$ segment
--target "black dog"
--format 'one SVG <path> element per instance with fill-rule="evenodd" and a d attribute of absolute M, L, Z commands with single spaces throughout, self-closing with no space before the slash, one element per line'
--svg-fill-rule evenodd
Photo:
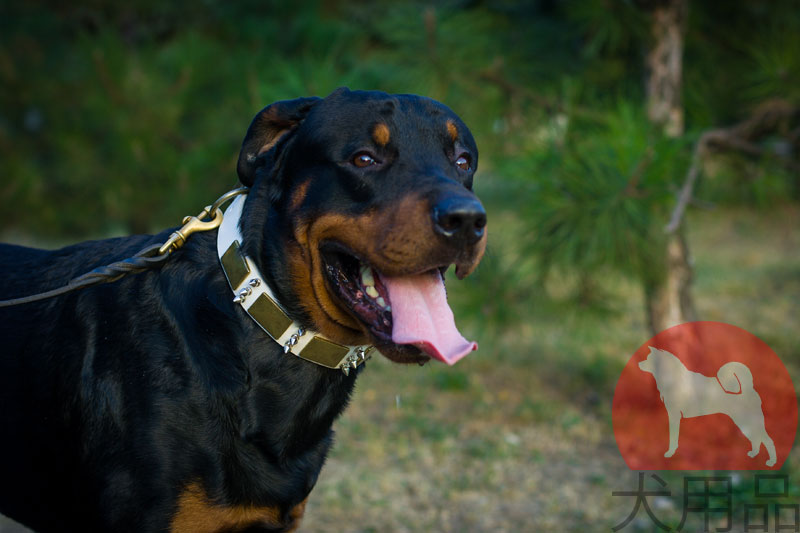
<path fill-rule="evenodd" d="M 347 404 L 359 368 L 371 345 L 396 363 L 424 363 L 432 357 L 451 363 L 476 347 L 459 336 L 443 294 L 442 272 L 453 263 L 460 278 L 474 270 L 486 247 L 485 212 L 471 190 L 478 154 L 471 132 L 449 108 L 423 97 L 341 89 L 326 98 L 304 98 L 272 104 L 257 114 L 244 139 L 237 171 L 249 194 L 236 202 L 242 218 L 226 214 L 221 230 L 196 234 L 160 268 L 36 303 L 0 308 L 0 512 L 39 531 L 190 532 L 290 531 L 296 528 L 332 441 L 331 425 Z M 54 251 L 0 245 L 0 300 L 50 290 L 91 269 L 129 257 L 150 244 L 164 243 L 169 232 L 153 236 L 136 236 L 83 243 Z"/>

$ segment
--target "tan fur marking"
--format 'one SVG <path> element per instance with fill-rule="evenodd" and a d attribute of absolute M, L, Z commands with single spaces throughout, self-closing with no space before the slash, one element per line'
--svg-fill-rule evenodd
<path fill-rule="evenodd" d="M 452 120 L 448 120 L 446 124 L 447 131 L 453 142 L 455 142 L 458 138 L 458 130 L 456 125 Z"/>
<path fill-rule="evenodd" d="M 280 509 L 276 507 L 232 506 L 220 506 L 213 503 L 199 483 L 195 482 L 189 484 L 181 495 L 178 502 L 178 509 L 172 521 L 170 533 L 215 533 L 223 531 L 234 531 L 255 525 L 262 525 L 275 528 L 285 527 L 287 531 L 294 531 L 298 526 L 306 504 L 305 500 L 289 511 L 288 520 L 282 520 Z"/>
<path fill-rule="evenodd" d="M 266 111 L 257 115 L 255 127 L 253 134 L 254 139 L 263 143 L 259 149 L 256 155 L 260 155 L 272 148 L 281 138 L 292 130 L 296 126 L 296 122 L 292 120 L 287 120 L 281 116 L 278 108 L 268 108 Z"/>
<path fill-rule="evenodd" d="M 284 130 L 282 130 L 269 139 L 266 139 L 267 142 L 259 149 L 257 155 L 261 155 L 273 147 L 285 134 L 289 132 L 289 128 Z"/>
<path fill-rule="evenodd" d="M 312 180 L 307 180 L 300 184 L 293 193 L 291 198 L 289 207 L 291 211 L 293 211 L 300 207 L 306 196 L 310 185 Z"/>
<path fill-rule="evenodd" d="M 382 123 L 378 123 L 374 128 L 372 133 L 372 137 L 375 143 L 384 148 L 388 143 L 390 139 L 390 131 L 387 125 Z"/>
<path fill-rule="evenodd" d="M 480 241 L 474 245 L 470 254 L 461 261 L 457 262 L 455 271 L 458 278 L 461 279 L 465 278 L 473 272 L 480 262 L 484 254 L 486 248 L 488 236 L 488 229 L 484 227 L 484 234 Z"/>

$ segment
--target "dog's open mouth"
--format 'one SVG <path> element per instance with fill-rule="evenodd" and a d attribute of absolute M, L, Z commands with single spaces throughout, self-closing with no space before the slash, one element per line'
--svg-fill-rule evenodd
<path fill-rule="evenodd" d="M 477 348 L 476 343 L 468 341 L 459 333 L 455 325 L 452 311 L 447 302 L 443 279 L 444 268 L 434 268 L 418 274 L 399 276 L 387 276 L 380 273 L 371 265 L 340 245 L 329 243 L 322 249 L 325 272 L 330 286 L 340 302 L 359 320 L 366 325 L 377 346 L 397 345 L 406 350 L 413 347 L 430 357 L 452 364 Z"/>
<path fill-rule="evenodd" d="M 388 293 L 385 286 L 372 268 L 338 246 L 328 246 L 323 256 L 325 263 L 325 269 L 328 280 L 335 293 L 348 309 L 367 325 L 373 336 L 380 342 L 390 342 L 392 335 L 392 320 L 391 307 L 388 300 Z"/>

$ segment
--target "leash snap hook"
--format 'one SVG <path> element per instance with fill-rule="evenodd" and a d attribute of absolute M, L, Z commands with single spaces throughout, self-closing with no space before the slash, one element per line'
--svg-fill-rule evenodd
<path fill-rule="evenodd" d="M 227 192 L 210 205 L 205 207 L 201 213 L 196 216 L 188 216 L 183 219 L 182 223 L 184 224 L 180 229 L 175 231 L 163 245 L 159 248 L 159 254 L 170 254 L 183 246 L 188 238 L 194 233 L 213 230 L 219 227 L 223 218 L 221 207 L 236 196 L 248 193 L 248 187 L 241 187 Z M 211 220 L 203 220 L 209 216 Z"/>
<path fill-rule="evenodd" d="M 201 213 L 196 216 L 188 216 L 183 219 L 183 226 L 179 229 L 172 233 L 168 240 L 160 247 L 158 254 L 171 253 L 182 247 L 188 239 L 193 233 L 208 231 L 215 229 L 221 224 L 223 218 L 223 214 L 219 206 L 212 210 L 212 206 L 206 206 Z M 211 217 L 210 220 L 202 220 L 207 217 Z"/>

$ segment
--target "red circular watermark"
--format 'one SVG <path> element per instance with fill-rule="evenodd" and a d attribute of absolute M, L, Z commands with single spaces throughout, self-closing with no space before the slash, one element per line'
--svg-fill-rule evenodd
<path fill-rule="evenodd" d="M 636 470 L 760 470 L 781 468 L 794 442 L 798 419 L 797 399 L 793 383 L 782 361 L 762 340 L 741 328 L 718 322 L 692 322 L 670 328 L 653 337 L 635 352 L 623 370 L 616 387 L 612 410 L 614 434 L 621 453 L 629 468 Z"/>

